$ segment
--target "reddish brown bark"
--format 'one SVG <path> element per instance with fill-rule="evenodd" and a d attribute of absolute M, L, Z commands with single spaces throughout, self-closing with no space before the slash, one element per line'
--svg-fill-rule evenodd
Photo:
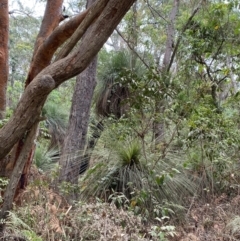
<path fill-rule="evenodd" d="M 40 62 L 44 62 L 43 59 L 39 58 L 39 62 L 34 63 L 35 56 L 39 51 L 40 46 L 42 46 L 46 39 L 53 31 L 58 25 L 62 18 L 62 14 L 61 12 L 63 0 L 48 0 L 45 11 L 40 30 L 35 43 L 31 66 L 29 72 L 25 85 L 26 87 L 33 79 L 37 73 L 34 72 L 34 70 L 41 68 Z M 20 192 L 20 189 L 24 188 L 27 183 L 28 175 L 32 162 L 35 148 L 35 144 L 31 149 L 28 154 L 23 154 L 28 157 L 21 176 L 21 180 L 16 190 L 16 194 Z M 19 160 L 19 156 L 21 155 L 23 150 L 27 149 L 23 147 L 26 145 L 21 138 L 15 146 L 12 151 L 10 160 L 8 166 L 14 168 Z M 7 170 L 11 173 L 11 170 Z"/>
<path fill-rule="evenodd" d="M 36 66 L 41 63 L 41 59 L 36 63 L 34 63 L 34 59 L 36 54 L 37 54 L 39 48 L 43 43 L 46 39 L 53 31 L 59 24 L 62 18 L 62 8 L 63 0 L 48 0 L 47 3 L 46 7 L 40 30 L 35 43 L 32 61 L 28 75 L 27 79 L 25 83 L 25 86 L 27 86 L 37 74 L 35 70 Z"/>
<path fill-rule="evenodd" d="M 52 35 L 56 38 L 50 38 L 51 35 L 58 25 L 62 17 L 61 8 L 62 10 L 62 6 L 63 0 L 54 1 L 56 0 L 48 0 L 46 8 L 40 30 L 35 43 L 33 55 L 31 65 L 25 85 L 26 87 L 30 83 L 35 76 L 45 67 L 49 64 L 51 60 L 54 53 L 59 45 L 56 44 L 56 39 L 61 42 L 57 37 L 61 36 L 60 31 L 54 31 L 59 34 Z M 12 172 L 16 164 L 24 146 L 22 139 L 21 138 L 11 151 L 11 155 L 8 162 L 7 166 L 2 167 L 3 170 L 5 167 L 5 171 L 4 176 L 9 176 Z M 17 193 L 20 192 L 19 188 L 24 188 L 27 182 L 28 173 L 29 173 L 32 162 L 35 147 L 33 146 L 28 156 L 28 160 L 23 170 L 21 181 L 22 182 L 18 184 Z M 46 42 L 47 37 L 51 39 Z M 77 28 L 77 23 L 75 23 L 75 28 Z M 75 19 L 79 20 L 79 16 Z M 83 19 L 82 15 L 80 19 Z M 60 28 L 64 30 L 64 27 Z M 71 35 L 74 31 L 73 29 Z M 74 23 L 73 21 L 70 22 Z"/>
<path fill-rule="evenodd" d="M 6 92 L 8 77 L 8 49 L 9 29 L 9 25 L 8 4 L 8 0 L 1 0 L 0 5 L 0 119 L 3 119 L 4 117 L 6 106 Z"/>
<path fill-rule="evenodd" d="M 31 150 L 31 148 L 34 142 L 36 130 L 37 130 L 38 122 L 36 122 L 33 127 L 26 135 L 23 141 L 24 141 L 25 145 L 24 145 L 18 161 L 14 169 L 3 197 L 4 201 L 0 211 L 0 216 L 1 220 L 6 218 L 9 210 L 11 210 L 13 203 L 14 196 L 17 188 L 17 184 L 18 184 L 21 178 L 21 174 L 28 156 L 28 154 Z M 1 221 L 0 226 L 0 238 L 6 223 Z"/>
<path fill-rule="evenodd" d="M 83 71 L 90 63 L 96 55 L 113 31 L 135 0 L 108 0 L 104 9 L 98 9 L 97 19 L 92 25 L 90 30 L 85 34 L 84 39 L 75 50 L 65 58 L 58 61 L 46 67 L 35 77 L 31 76 L 26 84 L 26 88 L 13 115 L 5 126 L 0 129 L 0 163 L 3 163 L 4 158 L 19 140 L 23 140 L 24 142 L 22 149 L 16 161 L 5 195 L 4 204 L 0 218 L 4 218 L 7 212 L 11 207 L 14 194 L 21 175 L 25 175 L 23 171 L 24 166 L 32 153 L 32 146 L 36 131 L 36 126 L 41 118 L 41 111 L 48 95 L 52 90 L 68 79 L 75 76 Z M 59 22 L 59 11 L 61 7 L 62 0 L 48 0 L 47 7 L 41 29 L 35 45 L 34 56 L 47 38 L 57 26 L 57 18 Z M 51 12 L 55 10 L 52 5 L 56 6 L 56 12 Z M 98 2 L 105 2 L 106 0 L 98 0 Z"/>
<path fill-rule="evenodd" d="M 34 56 L 33 57 L 31 65 L 26 82 L 27 86 L 35 76 L 42 70 L 49 65 L 52 59 L 54 54 L 59 47 L 73 34 L 79 25 L 83 20 L 87 14 L 89 10 L 86 10 L 76 16 L 63 24 L 54 29 L 54 30 L 45 40 L 38 48 Z"/>
<path fill-rule="evenodd" d="M 50 93 L 46 90 L 39 90 L 40 81 L 42 75 L 49 75 L 55 80 L 55 88 L 65 81 L 75 76 L 83 71 L 90 63 L 93 58 L 98 52 L 106 41 L 135 0 L 109 0 L 107 5 L 98 18 L 92 26 L 91 30 L 87 33 L 83 42 L 81 42 L 76 50 L 65 58 L 54 63 L 45 68 L 29 85 L 26 89 L 12 117 L 0 131 L 0 159 L 6 156 L 16 142 L 23 136 L 25 131 L 31 128 L 35 121 L 35 120 L 39 118 L 40 112 L 36 112 L 34 108 L 41 108 L 45 100 L 44 97 Z"/>
<path fill-rule="evenodd" d="M 36 127 L 41 117 L 42 108 L 49 93 L 55 88 L 68 79 L 75 76 L 83 71 L 91 62 L 113 31 L 124 15 L 132 5 L 135 0 L 108 0 L 106 7 L 102 10 L 99 9 L 97 20 L 92 25 L 75 51 L 74 51 L 65 58 L 54 63 L 45 68 L 31 81 L 31 78 L 13 115 L 5 126 L 0 129 L 0 164 L 4 163 L 4 158 L 18 141 L 20 140 L 24 142 L 18 158 L 16 154 L 16 162 L 6 191 L 4 197 L 4 202 L 0 218 L 5 218 L 7 213 L 11 208 L 14 196 L 21 177 L 25 178 L 24 167 L 29 168 L 33 147 L 33 143 L 36 133 Z M 40 47 L 40 42 L 43 41 L 42 37 L 48 37 L 50 32 L 45 29 L 38 37 L 34 52 L 35 54 Z M 4 228 L 4 224 L 0 226 L 0 233 Z M 103 2 L 106 0 L 97 0 Z M 27 161 L 29 165 L 25 165 Z M 49 0 L 48 3 L 53 1 Z"/>
<path fill-rule="evenodd" d="M 62 59 L 68 55 L 74 47 L 84 34 L 88 28 L 94 21 L 99 15 L 107 4 L 108 0 L 102 0 L 100 1 L 96 1 L 96 2 L 92 4 L 86 17 L 76 30 L 73 35 L 62 49 L 61 49 L 59 54 L 57 55 L 56 60 Z"/>
<path fill-rule="evenodd" d="M 34 48 L 33 56 L 35 56 L 36 53 L 39 47 L 44 41 L 53 31 L 59 24 L 59 23 L 62 19 L 62 8 L 63 0 L 47 0 L 47 4 L 46 6 L 44 15 L 39 33 L 36 40 Z"/>

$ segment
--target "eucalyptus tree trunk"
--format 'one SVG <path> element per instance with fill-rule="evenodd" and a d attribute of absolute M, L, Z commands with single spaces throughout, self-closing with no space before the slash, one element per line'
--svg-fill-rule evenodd
<path fill-rule="evenodd" d="M 16 191 L 17 191 L 20 179 L 23 171 L 26 160 L 28 160 L 29 156 L 29 152 L 30 154 L 35 139 L 36 133 L 38 127 L 38 123 L 35 123 L 33 127 L 26 135 L 23 141 L 25 144 L 20 155 L 19 156 L 19 160 L 16 164 L 9 181 L 9 184 L 6 189 L 3 197 L 4 201 L 0 211 L 0 219 L 3 220 L 7 217 L 8 211 L 12 209 L 13 204 L 13 200 L 15 196 Z M 0 226 L 0 238 L 6 223 L 1 221 Z"/>
<path fill-rule="evenodd" d="M 54 29 L 52 31 L 45 39 L 39 47 L 33 61 L 38 68 L 38 74 L 27 87 L 24 92 L 13 115 L 0 131 L 0 160 L 7 155 L 13 146 L 24 134 L 26 130 L 30 129 L 39 118 L 39 114 L 36 114 L 35 109 L 42 107 L 45 101 L 44 97 L 64 82 L 82 72 L 90 63 L 107 40 L 126 13 L 135 1 L 136 0 L 98 0 L 92 9 L 78 15 Z M 51 59 L 56 51 L 67 39 L 71 39 L 74 33 L 80 38 L 82 37 L 81 33 L 82 28 L 81 23 L 94 12 L 95 18 L 84 22 L 87 24 L 87 28 L 91 25 L 92 27 L 90 32 L 89 30 L 82 42 L 70 53 L 57 61 L 51 63 Z M 47 83 L 44 82 L 44 78 L 49 78 L 53 80 L 49 83 L 49 88 L 47 88 Z M 71 47 L 67 46 L 65 47 L 68 49 Z M 98 4 L 102 6 L 95 6 Z"/>
<path fill-rule="evenodd" d="M 97 58 L 96 56 L 89 66 L 78 76 L 73 96 L 70 116 L 68 129 L 66 135 L 59 163 L 60 165 L 60 174 L 59 181 L 61 182 L 65 181 L 73 184 L 77 184 L 80 169 L 83 163 L 83 158 L 84 150 L 86 145 L 87 137 L 87 133 L 90 114 L 91 105 L 93 94 L 94 89 L 96 85 L 96 78 Z"/>
<path fill-rule="evenodd" d="M 90 160 L 84 160 L 84 151 L 86 146 L 87 138 L 88 126 L 90 117 L 91 101 L 92 103 L 93 94 L 96 84 L 97 55 L 90 64 L 81 74 L 77 76 L 75 88 L 73 96 L 68 129 L 66 135 L 59 163 L 60 165 L 60 171 L 59 182 L 67 182 L 73 184 L 77 184 L 78 182 L 79 172 L 89 164 L 84 162 Z M 76 199 L 77 195 L 73 190 L 68 197 L 68 199 L 72 200 Z M 87 0 L 87 8 L 96 0 Z"/>
<path fill-rule="evenodd" d="M 61 12 L 63 0 L 47 0 L 46 8 L 39 34 L 37 38 L 31 64 L 26 83 L 26 87 L 13 114 L 9 120 L 0 130 L 0 170 L 4 169 L 11 164 L 13 168 L 12 171 L 8 190 L 13 190 L 14 193 L 18 178 L 24 177 L 21 169 L 31 157 L 32 151 L 32 136 L 35 137 L 36 129 L 35 127 L 41 119 L 41 112 L 48 95 L 56 88 L 64 82 L 84 71 L 94 58 L 135 0 L 98 0 L 87 10 L 77 15 L 60 25 L 62 18 Z M 19 148 L 14 159 L 14 163 L 9 163 L 4 161 L 13 147 L 18 143 Z M 64 51 L 54 59 L 54 55 L 58 48 L 69 39 L 69 42 L 63 47 Z M 9 199 L 3 202 L 8 202 L 12 203 L 13 195 L 9 195 Z M 10 207 L 8 206 L 2 215 L 4 217 Z M 0 7 L 4 6 L 5 1 L 0 1 Z M 81 40 L 74 50 L 74 46 Z M 17 178 L 13 177 L 17 172 Z M 30 139 L 27 138 L 31 133 Z M 81 38 L 85 34 L 84 39 Z"/>
<path fill-rule="evenodd" d="M 9 28 L 9 21 L 8 0 L 1 0 L 0 5 L 0 119 L 3 119 L 5 114 L 6 104 L 6 93 L 8 77 L 8 59 L 9 55 L 8 50 Z"/>
<path fill-rule="evenodd" d="M 58 25 L 62 18 L 62 14 L 61 11 L 63 0 L 48 0 L 47 3 L 45 13 L 42 22 L 40 30 L 35 43 L 31 65 L 28 74 L 25 84 L 25 89 L 30 84 L 39 72 L 41 67 L 39 67 L 40 63 L 36 64 L 35 65 L 34 60 L 38 53 L 39 48 L 43 43 L 43 39 L 47 38 L 51 33 Z M 25 135 L 21 137 L 12 149 L 10 157 L 6 166 L 5 167 L 5 172 L 3 176 L 10 177 L 14 171 L 15 167 L 19 161 L 19 159 L 22 155 L 26 156 L 25 162 L 24 168 L 21 171 L 21 175 L 19 179 L 19 182 L 15 190 L 15 197 L 27 186 L 30 169 L 33 159 L 36 145 L 33 142 L 30 148 L 26 146 L 28 142 L 25 142 L 25 137 L 27 134 L 26 132 Z M 33 128 L 35 131 L 35 136 L 36 138 L 38 128 Z M 33 124 L 38 123 L 38 120 Z M 22 153 L 27 151 L 29 153 Z"/>
<path fill-rule="evenodd" d="M 79 172 L 83 161 L 83 155 L 87 139 L 87 133 L 89 121 L 91 105 L 94 89 L 96 85 L 96 76 L 97 58 L 96 56 L 90 64 L 77 78 L 76 84 L 73 96 L 70 116 L 68 129 L 66 135 L 60 159 L 60 173 L 59 182 L 65 181 L 74 184 L 78 183 Z"/>

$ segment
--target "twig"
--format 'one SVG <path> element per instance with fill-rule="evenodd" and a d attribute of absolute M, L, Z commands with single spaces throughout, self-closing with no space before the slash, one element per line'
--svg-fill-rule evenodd
<path fill-rule="evenodd" d="M 120 37 L 125 41 L 123 42 L 127 42 L 126 43 L 131 50 L 131 51 L 135 52 L 134 53 L 142 62 L 149 70 L 150 68 L 150 67 L 145 61 L 135 50 L 131 45 L 129 42 L 130 41 L 127 41 L 121 32 L 116 28 L 116 31 Z"/>
<path fill-rule="evenodd" d="M 187 29 L 193 18 L 199 10 L 201 5 L 201 3 L 199 3 L 199 4 L 193 12 L 189 18 L 187 22 L 182 29 L 181 33 L 178 38 L 176 42 L 175 49 L 174 47 L 173 53 L 171 57 L 171 59 L 167 69 L 167 71 L 168 73 L 172 65 L 176 54 L 179 46 L 182 39 L 183 34 Z"/>

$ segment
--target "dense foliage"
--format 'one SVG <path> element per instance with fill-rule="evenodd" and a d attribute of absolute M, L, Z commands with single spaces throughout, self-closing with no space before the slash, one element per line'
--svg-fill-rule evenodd
<path fill-rule="evenodd" d="M 240 179 L 239 172 L 240 127 L 239 116 L 240 110 L 239 79 L 240 13 L 237 1 L 180 1 L 177 17 L 174 23 L 174 46 L 172 46 L 172 62 L 167 71 L 162 67 L 168 34 L 168 27 L 171 10 L 177 1 L 150 1 L 138 0 L 128 13 L 99 54 L 98 65 L 98 81 L 92 105 L 88 136 L 89 143 L 94 142 L 94 146 L 87 144 L 81 155 L 89 161 L 89 169 L 79 177 L 79 184 L 76 188 L 65 183 L 59 188 L 64 195 L 73 189 L 79 192 L 79 202 L 92 202 L 82 206 L 77 202 L 78 217 L 73 213 L 67 218 L 68 210 L 63 209 L 70 206 L 61 203 L 53 203 L 47 189 L 51 187 L 58 174 L 57 164 L 65 136 L 74 85 L 72 81 L 61 86 L 50 95 L 42 113 L 44 119 L 40 125 L 34 164 L 42 173 L 40 179 L 46 178 L 47 182 L 39 182 L 36 178 L 25 194 L 30 198 L 29 192 L 33 192 L 34 199 L 41 191 L 47 200 L 40 200 L 38 204 L 31 200 L 28 206 L 17 208 L 10 215 L 9 224 L 20 229 L 20 233 L 31 240 L 80 240 L 121 240 L 130 235 L 131 240 L 165 240 L 176 233 L 171 225 L 184 221 L 196 197 L 204 201 L 216 195 L 227 194 L 230 198 L 238 192 Z M 15 14 L 11 17 L 10 46 L 10 73 L 8 89 L 8 110 L 6 119 L 12 114 L 24 87 L 24 81 L 40 19 L 33 16 Z M 39 223 L 38 216 L 47 210 L 49 215 L 49 230 L 53 232 L 57 230 L 56 236 L 51 239 L 43 222 L 41 230 L 31 227 L 32 223 Z M 115 208 L 119 208 L 121 217 L 109 220 L 110 229 L 104 233 L 102 228 L 93 220 L 113 216 L 118 212 Z M 159 142 L 155 139 L 154 128 L 156 122 L 164 124 L 164 138 Z M 73 15 L 76 10 L 76 3 L 71 2 L 66 11 Z M 157 103 L 164 105 L 163 111 L 157 112 Z M 0 192 L 7 182 L 0 178 Z M 144 230 L 140 223 L 149 222 L 149 226 Z M 114 224 L 120 227 L 122 234 L 113 228 Z M 52 219 L 56 218 L 56 226 L 52 226 Z M 48 205 L 45 211 L 39 204 Z M 87 227 L 91 227 L 92 233 L 86 231 Z M 1 120 L 0 126 L 4 125 L 5 120 Z M 59 202 L 64 200 L 59 196 Z M 13 233 L 9 227 L 8 233 Z M 24 194 L 20 199 L 24 200 Z"/>

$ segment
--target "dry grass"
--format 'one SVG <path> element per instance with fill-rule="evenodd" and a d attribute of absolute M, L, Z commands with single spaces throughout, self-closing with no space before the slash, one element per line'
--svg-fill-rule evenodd
<path fill-rule="evenodd" d="M 10 215 L 5 233 L 5 240 L 17 240 L 16 237 L 22 237 L 18 240 L 45 241 L 85 241 L 89 240 L 94 241 L 109 241 L 113 240 L 120 241 L 155 241 L 164 240 L 150 235 L 153 226 L 161 227 L 160 223 L 149 223 L 143 222 L 139 216 L 135 216 L 130 212 L 122 209 L 118 209 L 115 205 L 98 201 L 94 201 L 87 203 L 80 202 L 71 207 L 62 196 L 52 191 L 47 184 L 48 180 L 44 177 L 35 173 L 34 184 L 29 186 L 19 197 L 18 204 Z M 223 193 L 217 196 L 199 197 L 189 201 L 190 207 L 185 213 L 186 219 L 184 223 L 168 223 L 176 226 L 176 236 L 165 239 L 171 241 L 233 241 L 240 240 L 240 193 L 236 190 L 229 190 L 228 194 Z"/>
<path fill-rule="evenodd" d="M 240 240 L 240 211 L 239 207 L 240 203 L 240 195 L 236 194 L 232 197 L 227 196 L 225 193 L 217 197 L 212 197 L 210 201 L 206 203 L 204 200 L 200 199 L 194 202 L 194 203 L 186 218 L 186 223 L 176 228 L 178 229 L 177 236 L 171 240 L 177 241 L 207 241 L 205 240 L 214 241 L 235 241 Z"/>
<path fill-rule="evenodd" d="M 43 185 L 39 185 L 35 186 L 29 186 L 27 190 L 21 194 L 21 206 L 16 207 L 13 213 L 11 213 L 6 230 L 6 236 L 25 234 L 28 238 L 30 232 L 32 236 L 36 236 L 35 239 L 30 239 L 30 240 L 61 241 L 100 240 L 105 241 L 118 240 L 126 241 L 129 240 L 139 241 L 150 240 L 149 231 L 149 225 L 143 224 L 140 218 L 122 209 L 117 209 L 115 205 L 111 204 L 98 202 L 87 203 L 77 203 L 73 206 L 69 206 L 66 202 L 64 198 L 54 192 Z"/>

